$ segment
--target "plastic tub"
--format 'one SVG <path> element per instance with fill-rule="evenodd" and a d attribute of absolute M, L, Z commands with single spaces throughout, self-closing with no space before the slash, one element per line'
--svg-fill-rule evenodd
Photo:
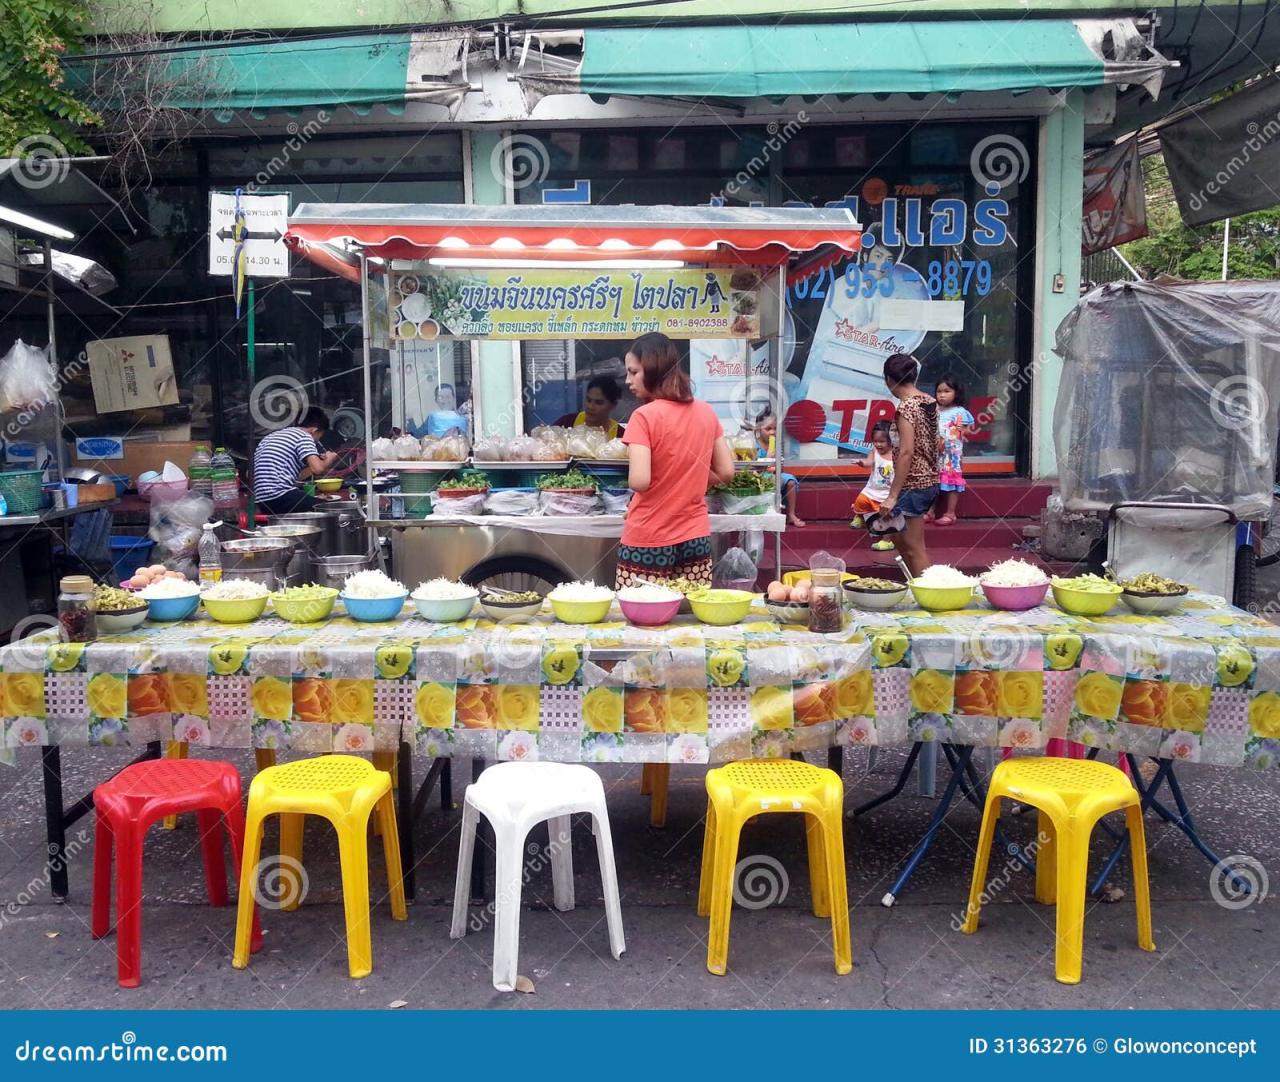
<path fill-rule="evenodd" d="M 103 476 L 102 481 L 113 483 L 115 487 L 117 497 L 123 497 L 132 483 L 132 475 L 110 474 Z"/>
<path fill-rule="evenodd" d="M 951 587 L 925 587 L 911 583 L 910 589 L 920 607 L 932 612 L 941 612 L 961 610 L 967 606 L 972 599 L 976 585 Z"/>
<path fill-rule="evenodd" d="M 544 599 L 540 598 L 537 602 L 517 602 L 493 600 L 482 600 L 479 605 L 487 617 L 497 623 L 523 623 L 540 613 Z"/>
<path fill-rule="evenodd" d="M 394 620 L 399 614 L 408 595 L 407 593 L 387 598 L 349 598 L 344 595 L 340 595 L 348 615 L 359 622 L 382 622 Z"/>
<path fill-rule="evenodd" d="M 906 597 L 908 590 L 905 584 L 898 589 L 884 590 L 855 589 L 849 584 L 845 584 L 843 588 L 845 596 L 849 603 L 861 609 L 875 611 L 886 611 L 894 608 Z"/>
<path fill-rule="evenodd" d="M 322 588 L 323 594 L 314 598 L 287 598 L 278 593 L 271 595 L 272 606 L 276 614 L 290 623 L 313 623 L 329 618 L 339 594 L 338 589 Z"/>
<path fill-rule="evenodd" d="M 220 623 L 237 624 L 250 622 L 261 616 L 265 609 L 268 597 L 265 595 L 257 598 L 247 599 L 221 599 L 203 598 L 204 608 L 213 620 Z"/>
<path fill-rule="evenodd" d="M 455 622 L 463 620 L 469 616 L 478 597 L 478 591 L 473 590 L 469 597 L 457 598 L 419 598 L 410 594 L 418 614 L 428 620 L 435 622 Z"/>
<path fill-rule="evenodd" d="M 97 611 L 96 616 L 96 622 L 99 632 L 108 634 L 126 631 L 138 626 L 148 618 L 149 606 L 144 600 L 139 607 L 127 610 L 109 612 Z"/>
<path fill-rule="evenodd" d="M 0 493 L 4 498 L 7 505 L 8 514 L 31 514 L 38 510 L 41 504 L 43 476 L 42 469 L 14 470 L 0 472 Z"/>
<path fill-rule="evenodd" d="M 619 606 L 624 617 L 633 625 L 649 627 L 665 625 L 675 618 L 679 611 L 683 598 L 677 597 L 667 601 L 630 601 L 619 598 Z"/>
<path fill-rule="evenodd" d="M 138 569 L 151 563 L 150 558 L 154 543 L 150 538 L 120 535 L 111 535 L 110 545 L 113 571 L 121 582 L 131 578 Z"/>
<path fill-rule="evenodd" d="M 1040 605 L 1044 600 L 1049 588 L 1049 583 L 1047 579 L 1043 583 L 1023 586 L 991 586 L 982 584 L 983 593 L 994 608 L 1009 611 L 1024 611 Z"/>
<path fill-rule="evenodd" d="M 1114 590 L 1100 591 L 1084 591 L 1052 584 L 1051 588 L 1056 602 L 1061 609 L 1071 615 L 1084 616 L 1094 616 L 1103 615 L 1110 611 L 1121 594 L 1121 589 L 1117 586 Z"/>
<path fill-rule="evenodd" d="M 596 601 L 565 601 L 549 598 L 557 620 L 566 624 L 592 624 L 602 622 L 608 614 L 613 600 L 612 593 L 609 598 Z"/>
<path fill-rule="evenodd" d="M 189 596 L 145 599 L 149 606 L 148 619 L 153 622 L 173 622 L 187 619 L 196 612 L 200 602 L 200 594 L 194 593 Z"/>
<path fill-rule="evenodd" d="M 714 588 L 691 593 L 688 597 L 693 613 L 702 623 L 718 626 L 724 626 L 736 623 L 745 617 L 748 613 L 755 594 L 751 592 Z"/>
<path fill-rule="evenodd" d="M 1138 614 L 1167 614 L 1177 611 L 1186 599 L 1187 591 L 1170 594 L 1139 593 L 1126 590 L 1121 594 L 1121 599 L 1128 608 Z"/>

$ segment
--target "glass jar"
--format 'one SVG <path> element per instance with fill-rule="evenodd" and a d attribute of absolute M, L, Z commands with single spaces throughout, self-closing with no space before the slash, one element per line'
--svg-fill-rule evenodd
<path fill-rule="evenodd" d="M 811 573 L 808 630 L 815 633 L 832 633 L 844 630 L 841 571 L 834 569 L 813 569 Z"/>
<path fill-rule="evenodd" d="M 86 643 L 96 639 L 96 616 L 93 604 L 93 579 L 84 575 L 64 576 L 60 581 L 60 593 L 57 603 L 60 637 L 63 642 Z"/>

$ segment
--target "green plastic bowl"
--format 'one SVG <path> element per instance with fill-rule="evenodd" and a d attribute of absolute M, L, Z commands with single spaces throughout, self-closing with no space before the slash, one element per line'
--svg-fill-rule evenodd
<path fill-rule="evenodd" d="M 688 594 L 688 600 L 695 617 L 705 624 L 720 626 L 724 626 L 736 623 L 746 617 L 756 594 L 747 591 L 723 589 L 705 589 Z"/>
<path fill-rule="evenodd" d="M 909 588 L 920 607 L 931 612 L 944 612 L 964 609 L 972 601 L 975 585 L 952 587 L 925 587 L 912 583 Z"/>
<path fill-rule="evenodd" d="M 1120 597 L 1122 592 L 1118 585 L 1114 590 L 1102 591 L 1092 591 L 1076 590 L 1054 584 L 1051 586 L 1056 604 L 1066 613 L 1079 616 L 1099 616 L 1108 613 Z"/>
<path fill-rule="evenodd" d="M 258 598 L 241 600 L 235 600 L 202 598 L 205 609 L 213 620 L 220 623 L 234 624 L 245 623 L 255 620 L 263 614 L 268 599 L 266 595 Z"/>
<path fill-rule="evenodd" d="M 592 624 L 602 622 L 609 613 L 613 600 L 612 594 L 609 599 L 597 601 L 566 601 L 549 598 L 555 617 L 559 622 L 567 624 Z"/>
<path fill-rule="evenodd" d="M 270 599 L 275 613 L 283 619 L 292 623 L 314 623 L 328 618 L 332 613 L 339 591 L 333 588 L 323 587 L 323 594 L 312 598 L 287 598 L 278 593 L 272 594 Z"/>

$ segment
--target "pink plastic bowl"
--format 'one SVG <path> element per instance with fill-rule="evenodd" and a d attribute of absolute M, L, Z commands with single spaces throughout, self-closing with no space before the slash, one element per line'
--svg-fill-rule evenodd
<path fill-rule="evenodd" d="M 175 500 L 187 493 L 189 484 L 188 478 L 174 481 L 166 481 L 156 480 L 145 482 L 139 482 L 137 486 L 139 495 L 144 498 L 160 502 Z"/>
<path fill-rule="evenodd" d="M 1041 584 L 1013 587 L 982 586 L 983 593 L 993 607 L 1007 611 L 1024 611 L 1035 607 L 1043 602 L 1051 583 L 1047 580 Z"/>
<path fill-rule="evenodd" d="M 660 626 L 669 623 L 678 613 L 681 603 L 681 598 L 668 601 L 640 602 L 619 599 L 619 606 L 625 618 L 635 626 Z"/>

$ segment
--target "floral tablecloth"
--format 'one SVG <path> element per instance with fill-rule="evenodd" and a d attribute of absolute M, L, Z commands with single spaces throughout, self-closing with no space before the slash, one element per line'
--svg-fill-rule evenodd
<path fill-rule="evenodd" d="M 1048 606 L 1016 615 L 976 607 L 954 614 L 853 612 L 843 633 L 822 636 L 776 622 L 761 608 L 742 624 L 721 628 L 679 622 L 657 631 L 633 628 L 620 621 L 587 627 L 558 624 L 546 617 L 528 625 L 497 625 L 481 619 L 440 626 L 410 615 L 390 624 L 359 624 L 342 615 L 315 626 L 290 625 L 272 617 L 238 628 L 200 620 L 146 627 L 81 646 L 25 640 L 0 650 L 0 706 L 5 754 L 27 745 L 121 745 L 173 739 L 210 747 L 271 747 L 317 752 L 392 749 L 404 737 L 422 754 L 609 762 L 711 762 L 842 745 L 891 745 L 938 739 L 960 744 L 1038 748 L 1051 737 L 1067 737 L 1099 748 L 1223 765 L 1272 768 L 1280 751 L 1280 628 L 1214 598 L 1194 595 L 1179 616 L 1139 617 L 1118 608 L 1107 618 L 1077 619 Z"/>

